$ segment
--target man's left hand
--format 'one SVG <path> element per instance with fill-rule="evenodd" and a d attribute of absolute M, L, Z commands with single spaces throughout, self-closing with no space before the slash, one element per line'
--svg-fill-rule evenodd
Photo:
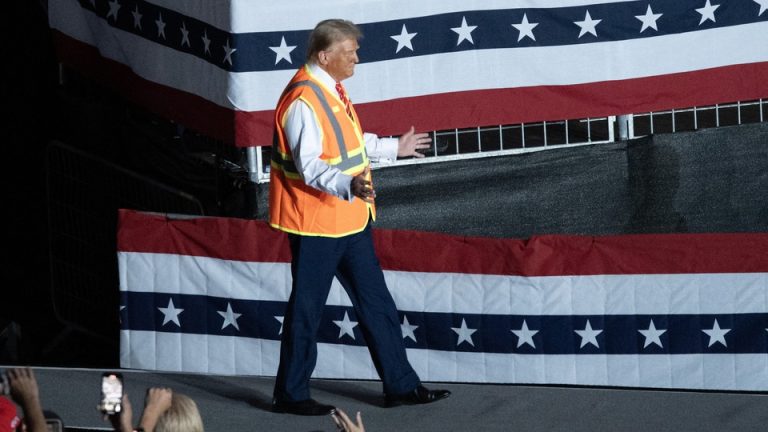
<path fill-rule="evenodd" d="M 373 203 L 376 195 L 372 187 L 371 181 L 369 180 L 370 176 L 370 166 L 367 166 L 362 173 L 352 178 L 350 188 L 353 195 L 369 203 Z"/>
<path fill-rule="evenodd" d="M 419 151 L 431 148 L 432 140 L 427 133 L 415 133 L 415 129 L 412 125 L 410 129 L 398 139 L 398 157 L 407 157 L 411 156 L 419 158 L 423 158 L 424 154 Z"/>

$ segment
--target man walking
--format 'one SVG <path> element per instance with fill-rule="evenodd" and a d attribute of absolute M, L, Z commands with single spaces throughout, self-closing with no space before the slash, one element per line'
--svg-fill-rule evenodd
<path fill-rule="evenodd" d="M 320 22 L 310 34 L 307 64 L 299 69 L 282 94 L 275 112 L 275 135 L 272 153 L 269 206 L 270 225 L 288 233 L 291 252 L 292 289 L 285 314 L 279 365 L 274 392 L 273 411 L 305 415 L 325 415 L 335 411 L 334 407 L 319 403 L 310 398 L 309 381 L 317 359 L 316 337 L 322 313 L 334 276 L 340 281 L 350 297 L 375 366 L 383 384 L 386 406 L 428 403 L 450 396 L 450 391 L 425 389 L 408 361 L 395 304 L 388 290 L 373 247 L 370 223 L 376 216 L 369 160 L 393 160 L 399 157 L 424 157 L 418 150 L 430 148 L 431 139 L 425 133 L 416 134 L 413 127 L 398 139 L 381 139 L 374 135 L 363 133 L 360 122 L 341 82 L 352 76 L 357 62 L 358 41 L 362 35 L 358 27 L 349 21 L 333 19 Z"/>

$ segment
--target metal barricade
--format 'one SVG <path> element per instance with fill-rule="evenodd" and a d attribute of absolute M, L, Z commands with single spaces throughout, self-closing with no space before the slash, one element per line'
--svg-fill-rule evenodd
<path fill-rule="evenodd" d="M 116 244 L 118 208 L 126 208 L 148 211 L 202 215 L 204 211 L 201 202 L 193 196 L 126 169 L 106 160 L 59 142 L 51 142 L 46 154 L 52 302 L 56 318 L 65 326 L 43 351 L 50 352 L 73 331 L 81 331 L 117 346 L 119 341 L 119 285 Z"/>

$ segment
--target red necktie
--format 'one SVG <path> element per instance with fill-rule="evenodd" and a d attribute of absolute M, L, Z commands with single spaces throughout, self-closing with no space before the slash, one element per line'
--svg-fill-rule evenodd
<path fill-rule="evenodd" d="M 352 114 L 350 102 L 347 97 L 344 88 L 340 82 L 336 82 L 336 89 L 338 93 L 340 100 L 344 103 L 346 111 L 349 117 L 354 120 L 354 118 Z"/>

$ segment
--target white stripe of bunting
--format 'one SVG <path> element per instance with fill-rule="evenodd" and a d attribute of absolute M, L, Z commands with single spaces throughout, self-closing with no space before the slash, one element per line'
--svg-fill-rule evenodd
<path fill-rule="evenodd" d="M 553 384 L 724 390 L 762 391 L 768 389 L 768 358 L 765 354 L 675 355 L 636 356 L 632 355 L 530 355 L 457 352 L 407 349 L 408 359 L 423 381 L 536 384 Z M 232 337 L 122 330 L 121 335 L 121 346 L 131 347 L 122 351 L 121 366 L 126 368 L 226 375 L 275 376 L 279 357 L 279 341 Z M 335 379 L 378 379 L 366 347 L 320 343 L 318 347 L 318 362 L 312 377 Z"/>
<path fill-rule="evenodd" d="M 666 274 L 563 276 L 530 277 L 448 273 L 385 271 L 385 278 L 399 310 L 436 313 L 517 315 L 615 315 L 768 313 L 768 273 Z M 286 302 L 290 292 L 290 265 L 286 263 L 268 263 L 233 261 L 205 257 L 165 254 L 118 252 L 121 291 L 200 295 L 226 299 Z M 352 305 L 340 284 L 335 279 L 326 305 L 347 307 Z"/>

